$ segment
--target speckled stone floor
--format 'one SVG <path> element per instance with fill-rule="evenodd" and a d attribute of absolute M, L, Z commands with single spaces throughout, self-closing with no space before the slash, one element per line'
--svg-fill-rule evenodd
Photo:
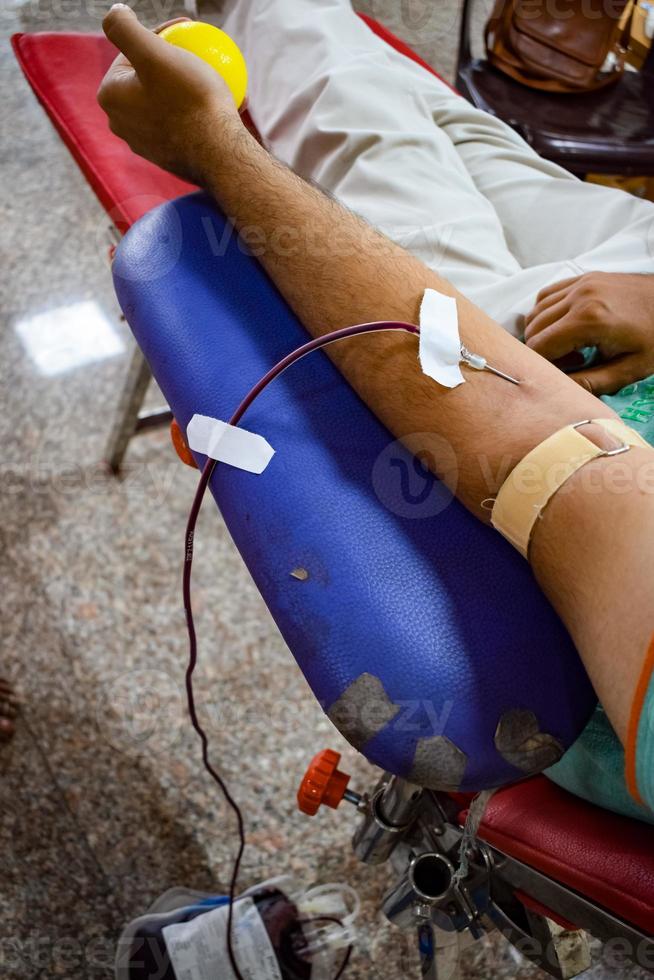
<path fill-rule="evenodd" d="M 13 0 L 0 4 L 1 154 L 0 209 L 2 347 L 1 566 L 2 621 L 0 671 L 14 679 L 26 701 L 15 740 L 0 752 L 0 976 L 5 980 L 112 977 L 113 947 L 121 926 L 171 885 L 224 890 L 234 849 L 234 823 L 198 764 L 198 746 L 185 718 L 181 689 L 187 647 L 178 585 L 183 528 L 196 477 L 176 461 L 164 431 L 134 439 L 121 480 L 108 476 L 100 463 L 132 342 L 114 299 L 106 257 L 107 219 L 28 88 L 6 41 L 15 30 L 97 30 L 105 4 L 96 0 Z M 389 875 L 357 866 L 348 847 L 354 821 L 350 810 L 326 813 L 310 824 L 293 805 L 297 781 L 311 753 L 328 744 L 343 752 L 355 786 L 370 786 L 371 769 L 342 741 L 322 714 L 271 621 L 213 507 L 201 519 L 195 592 L 203 654 L 197 687 L 221 769 L 247 813 L 248 841 L 241 879 L 243 886 L 289 871 L 305 882 L 350 880 L 365 903 L 357 949 L 348 975 L 354 980 L 389 980 L 418 975 L 413 939 L 386 924 L 377 909 Z M 364 8 L 386 22 L 451 77 L 458 17 L 456 0 L 369 0 Z M 517 960 L 504 945 L 494 941 L 465 955 L 465 977 L 536 977 L 539 972 Z M 137 4 L 146 22 L 154 24 L 175 12 L 171 0 Z M 83 365 L 74 327 L 81 322 L 94 328 L 94 345 Z"/>

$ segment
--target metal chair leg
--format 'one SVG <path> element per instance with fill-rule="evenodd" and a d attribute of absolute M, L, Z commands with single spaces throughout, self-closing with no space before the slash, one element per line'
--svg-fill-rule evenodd
<path fill-rule="evenodd" d="M 120 470 L 130 439 L 138 429 L 139 415 L 151 377 L 151 371 L 140 349 L 135 347 L 130 363 L 127 376 L 119 402 L 114 422 L 107 446 L 106 459 L 112 472 L 116 473 Z"/>

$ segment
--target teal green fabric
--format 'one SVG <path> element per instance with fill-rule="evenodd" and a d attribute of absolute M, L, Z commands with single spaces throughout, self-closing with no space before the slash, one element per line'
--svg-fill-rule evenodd
<path fill-rule="evenodd" d="M 550 779 L 572 793 L 590 802 L 609 810 L 654 824 L 654 682 L 650 691 L 650 716 L 649 749 L 645 748 L 639 733 L 637 764 L 645 768 L 648 764 L 645 753 L 649 751 L 649 797 L 644 796 L 650 806 L 639 806 L 628 791 L 625 779 L 625 757 L 623 748 L 602 708 L 598 705 L 590 721 L 578 739 L 557 764 L 544 772 Z"/>
<path fill-rule="evenodd" d="M 546 775 L 556 783 L 574 794 L 609 810 L 654 824 L 654 676 L 650 683 L 639 726 L 636 762 L 639 791 L 647 806 L 640 806 L 633 800 L 626 786 L 624 750 L 601 706 L 597 707 L 589 723 L 579 738 L 555 766 L 546 771 Z M 654 446 L 654 375 L 640 382 L 630 385 L 614 395 L 602 398 L 622 419 Z"/>
<path fill-rule="evenodd" d="M 640 719 L 636 747 L 636 780 L 640 796 L 652 811 L 652 822 L 654 822 L 654 673 L 652 674 Z"/>
<path fill-rule="evenodd" d="M 622 419 L 651 444 L 654 445 L 654 374 L 650 377 L 626 387 L 614 395 L 602 397 L 602 401 L 609 405 Z"/>

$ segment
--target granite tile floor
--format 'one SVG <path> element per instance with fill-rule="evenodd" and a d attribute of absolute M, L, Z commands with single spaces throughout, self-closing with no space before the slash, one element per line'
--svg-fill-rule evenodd
<path fill-rule="evenodd" d="M 14 0 L 0 5 L 1 157 L 0 205 L 2 372 L 1 551 L 2 638 L 0 672 L 13 678 L 25 700 L 16 739 L 0 752 L 0 976 L 5 980 L 112 977 L 113 946 L 122 925 L 171 885 L 224 890 L 235 845 L 233 820 L 198 764 L 198 745 L 185 719 L 181 688 L 187 647 L 178 583 L 183 529 L 196 477 L 175 460 L 165 431 L 134 439 L 122 478 L 107 476 L 101 460 L 132 342 L 114 299 L 106 257 L 108 220 L 25 83 L 6 40 L 16 30 L 97 30 L 105 4 L 96 0 Z M 359 941 L 348 975 L 355 980 L 389 980 L 418 975 L 413 939 L 389 927 L 377 911 L 389 874 L 357 866 L 350 853 L 351 813 L 330 811 L 311 824 L 294 810 L 294 792 L 308 757 L 326 743 L 343 752 L 355 786 L 371 785 L 371 769 L 346 745 L 322 715 L 265 609 L 213 507 L 201 517 L 195 591 L 202 656 L 197 689 L 221 769 L 246 811 L 248 840 L 241 880 L 244 886 L 289 871 L 305 882 L 349 880 L 364 899 Z M 369 0 L 364 8 L 383 20 L 451 78 L 458 16 L 456 0 Z M 466 953 L 465 978 L 540 976 L 495 939 Z M 151 25 L 177 12 L 171 0 L 146 0 L 135 6 Z M 608 976 L 600 963 L 591 975 Z"/>

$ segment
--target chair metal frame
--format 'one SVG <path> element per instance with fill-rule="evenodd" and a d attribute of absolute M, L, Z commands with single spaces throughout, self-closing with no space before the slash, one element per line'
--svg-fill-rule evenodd
<path fill-rule="evenodd" d="M 448 794 L 424 789 L 385 772 L 371 793 L 360 796 L 349 789 L 345 796 L 363 818 L 352 839 L 355 856 L 365 864 L 376 865 L 390 861 L 399 878 L 382 901 L 382 910 L 390 923 L 416 932 L 421 959 L 422 976 L 428 980 L 454 980 L 459 976 L 458 967 L 463 949 L 497 930 L 526 958 L 557 980 L 578 976 L 591 966 L 588 934 L 603 942 L 620 940 L 626 959 L 654 974 L 654 938 L 570 888 L 477 838 L 466 836 L 460 822 L 461 804 Z"/>
<path fill-rule="evenodd" d="M 103 457 L 111 472 L 116 475 L 120 472 L 131 438 L 137 434 L 170 424 L 173 418 L 172 412 L 167 405 L 148 411 L 143 410 L 143 405 L 152 376 L 151 370 L 138 345 L 134 344 L 124 382 L 114 414 L 114 418 Z M 121 239 L 121 235 L 115 225 L 110 225 L 108 231 L 109 237 L 108 256 L 111 264 L 116 249 Z"/>
<path fill-rule="evenodd" d="M 132 437 L 142 432 L 170 424 L 173 416 L 169 408 L 163 407 L 150 411 L 144 411 L 142 407 L 152 376 L 151 370 L 139 348 L 135 344 L 131 357 L 127 373 L 114 415 L 114 420 L 105 451 L 104 458 L 110 469 L 116 475 L 121 470 L 126 452 Z"/>

